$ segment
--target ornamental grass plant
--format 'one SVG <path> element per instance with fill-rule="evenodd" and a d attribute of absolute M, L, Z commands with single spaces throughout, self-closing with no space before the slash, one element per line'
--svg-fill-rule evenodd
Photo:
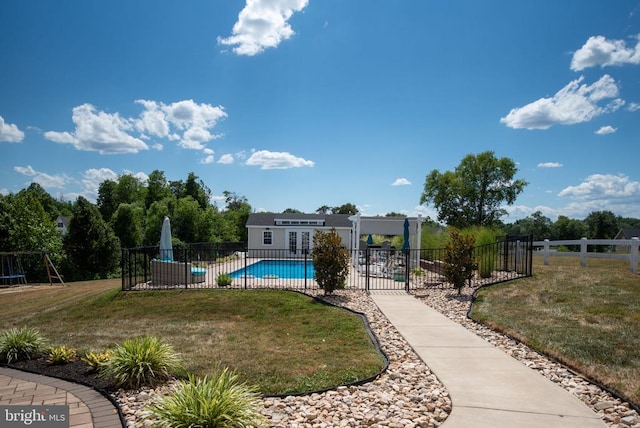
<path fill-rule="evenodd" d="M 233 428 L 256 427 L 264 426 L 267 422 L 260 412 L 260 396 L 255 389 L 239 381 L 238 375 L 224 367 L 216 376 L 198 378 L 190 375 L 188 380 L 180 380 L 172 394 L 163 397 L 156 403 L 148 406 L 157 422 L 156 426 L 178 428 L 200 427 L 205 428 Z"/>
<path fill-rule="evenodd" d="M 47 342 L 36 328 L 26 327 L 14 328 L 7 331 L 0 336 L 0 361 L 9 363 L 17 361 L 32 359 L 37 357 L 44 353 L 47 347 Z"/>
<path fill-rule="evenodd" d="M 135 389 L 145 386 L 153 387 L 172 378 L 181 368 L 180 357 L 171 345 L 154 336 L 145 336 L 125 340 L 122 344 L 115 347 L 112 351 L 108 360 L 103 366 L 100 375 L 106 377 L 111 377 L 116 381 L 116 386 L 128 389 Z"/>

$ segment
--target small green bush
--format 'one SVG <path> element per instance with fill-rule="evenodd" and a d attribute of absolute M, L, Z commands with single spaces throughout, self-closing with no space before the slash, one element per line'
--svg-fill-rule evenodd
<path fill-rule="evenodd" d="M 179 354 L 168 344 L 153 336 L 146 336 L 138 338 L 128 339 L 114 348 L 108 360 L 104 365 L 100 375 L 107 377 L 111 377 L 115 380 L 116 386 L 128 389 L 135 389 L 145 386 L 154 386 L 170 379 L 181 367 Z"/>
<path fill-rule="evenodd" d="M 450 239 L 444 250 L 444 275 L 448 282 L 452 284 L 457 289 L 459 295 L 466 282 L 472 277 L 475 266 L 474 255 L 474 248 L 475 240 L 473 236 L 469 235 L 464 235 L 457 230 L 452 228 L 450 231 Z"/>
<path fill-rule="evenodd" d="M 54 347 L 49 350 L 47 362 L 51 365 L 56 365 L 67 364 L 75 360 L 76 356 L 76 350 L 72 348 L 67 347 L 66 344 L 58 347 Z"/>
<path fill-rule="evenodd" d="M 94 373 L 99 372 L 106 364 L 110 358 L 110 354 L 108 350 L 102 353 L 88 352 L 80 359 L 88 366 L 88 373 Z"/>
<path fill-rule="evenodd" d="M 3 334 L 0 338 L 0 360 L 9 363 L 16 361 L 27 360 L 38 357 L 43 354 L 47 346 L 46 341 L 37 329 L 26 327 L 20 328 L 13 328 Z"/>
<path fill-rule="evenodd" d="M 342 240 L 334 227 L 328 232 L 316 231 L 313 237 L 313 245 L 312 256 L 315 272 L 315 279 L 320 287 L 324 290 L 325 295 L 330 294 L 335 290 L 345 288 L 346 280 L 349 270 L 349 251 L 343 246 Z"/>
<path fill-rule="evenodd" d="M 231 428 L 257 427 L 266 425 L 266 420 L 260 412 L 259 396 L 254 389 L 238 381 L 238 376 L 234 373 L 225 368 L 217 376 L 200 379 L 190 376 L 188 381 L 180 381 L 173 394 L 162 398 L 158 403 L 147 406 L 154 416 L 158 418 L 160 422 L 159 426 L 177 428 L 199 427 L 208 428 L 222 427 Z"/>
<path fill-rule="evenodd" d="M 219 273 L 216 279 L 216 282 L 219 287 L 224 287 L 228 286 L 232 284 L 232 278 L 230 274 L 226 273 Z"/>

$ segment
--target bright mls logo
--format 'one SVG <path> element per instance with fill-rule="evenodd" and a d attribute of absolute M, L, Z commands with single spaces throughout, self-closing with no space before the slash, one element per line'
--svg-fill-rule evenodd
<path fill-rule="evenodd" d="M 0 427 L 4 428 L 21 427 L 54 428 L 69 428 L 69 406 L 10 406 L 4 405 L 0 407 Z"/>

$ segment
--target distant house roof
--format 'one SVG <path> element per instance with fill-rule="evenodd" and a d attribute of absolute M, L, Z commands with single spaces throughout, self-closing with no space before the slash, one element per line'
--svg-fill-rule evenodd
<path fill-rule="evenodd" d="M 319 226 L 341 228 L 351 228 L 353 223 L 349 219 L 350 215 L 342 214 L 307 214 L 285 213 L 254 213 L 249 215 L 246 224 L 247 227 L 261 227 L 284 226 Z M 295 221 L 302 221 L 307 224 L 292 224 Z M 322 224 L 311 224 L 318 221 Z M 290 224 L 281 224 L 284 222 L 290 222 Z"/>
<path fill-rule="evenodd" d="M 630 239 L 634 237 L 640 237 L 640 228 L 622 228 L 617 234 L 614 239 Z"/>

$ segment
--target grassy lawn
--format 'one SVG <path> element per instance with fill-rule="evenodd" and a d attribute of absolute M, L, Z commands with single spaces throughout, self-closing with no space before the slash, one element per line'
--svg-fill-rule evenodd
<path fill-rule="evenodd" d="M 578 258 L 551 258 L 549 267 L 543 265 L 542 257 L 534 257 L 533 277 L 490 287 L 479 292 L 472 317 L 496 329 L 507 333 L 532 347 L 549 355 L 606 386 L 635 404 L 640 405 L 640 276 L 631 273 L 628 261 L 589 259 L 587 267 L 581 267 Z"/>
<path fill-rule="evenodd" d="M 128 338 L 147 334 L 161 337 L 182 354 L 186 370 L 200 376 L 214 373 L 218 367 L 229 367 L 237 371 L 243 380 L 257 386 L 262 393 L 273 394 L 309 391 L 348 383 L 374 375 L 383 367 L 383 360 L 372 344 L 360 317 L 338 308 L 321 304 L 299 293 L 278 291 L 206 290 L 184 290 L 129 292 L 120 292 L 120 281 L 74 282 L 66 287 L 46 285 L 18 291 L 0 290 L 3 310 L 0 314 L 1 330 L 25 325 L 37 328 L 54 345 L 67 345 L 83 351 L 101 351 Z"/>

